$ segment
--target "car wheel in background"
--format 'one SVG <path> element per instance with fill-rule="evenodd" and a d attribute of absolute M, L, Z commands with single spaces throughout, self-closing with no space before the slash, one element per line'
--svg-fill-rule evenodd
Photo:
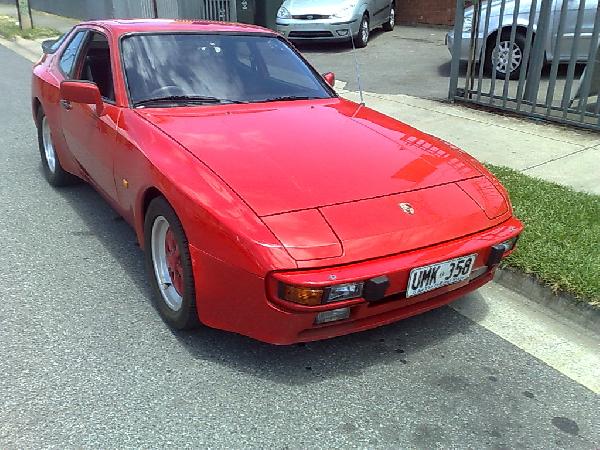
<path fill-rule="evenodd" d="M 199 324 L 196 306 L 194 279 L 188 242 L 182 225 L 176 213 L 167 201 L 162 197 L 156 197 L 150 204 L 146 214 L 144 226 L 145 248 L 145 256 L 147 271 L 151 279 L 151 286 L 158 310 L 165 321 L 179 330 L 196 328 Z"/>
<path fill-rule="evenodd" d="M 367 46 L 369 39 L 370 35 L 369 24 L 369 16 L 365 13 L 362 18 L 361 23 L 358 34 L 355 40 L 357 48 L 363 48 Z"/>
<path fill-rule="evenodd" d="M 390 11 L 390 15 L 388 19 L 388 21 L 383 24 L 383 30 L 387 32 L 392 31 L 394 31 L 393 30 L 395 26 L 395 2 L 392 2 Z"/>
<path fill-rule="evenodd" d="M 524 60 L 526 38 L 522 32 L 517 32 L 514 43 L 512 45 L 512 58 L 510 58 L 511 52 L 510 31 L 504 31 L 501 36 L 499 45 L 495 47 L 496 41 L 496 36 L 491 37 L 491 43 L 486 50 L 485 67 L 487 72 L 492 74 L 494 65 L 496 68 L 496 78 L 504 79 L 508 71 L 510 79 L 518 79 L 520 74 L 520 70 Z"/>
<path fill-rule="evenodd" d="M 37 124 L 38 143 L 44 174 L 49 184 L 56 187 L 64 186 L 79 181 L 79 179 L 64 170 L 61 165 L 53 143 L 51 131 L 48 120 L 42 108 L 40 107 L 37 114 L 36 124 Z"/>

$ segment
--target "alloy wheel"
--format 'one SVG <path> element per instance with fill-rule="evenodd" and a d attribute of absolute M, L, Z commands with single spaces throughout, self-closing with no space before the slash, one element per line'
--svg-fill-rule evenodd
<path fill-rule="evenodd" d="M 152 226 L 151 245 L 152 259 L 154 271 L 161 295 L 168 307 L 174 311 L 180 311 L 183 302 L 184 284 L 183 267 L 181 257 L 181 252 L 175 234 L 166 218 L 162 216 L 157 216 Z"/>
<path fill-rule="evenodd" d="M 369 22 L 366 16 L 363 20 L 361 28 L 361 36 L 363 43 L 367 43 L 369 39 Z"/>
<path fill-rule="evenodd" d="M 42 120 L 42 136 L 43 148 L 46 161 L 48 169 L 51 173 L 55 173 L 56 169 L 56 155 L 54 147 L 52 141 L 50 128 L 46 116 L 44 116 Z"/>
<path fill-rule="evenodd" d="M 496 71 L 503 74 L 512 73 L 520 68 L 523 58 L 523 54 L 521 48 L 516 43 L 512 43 L 512 59 L 511 56 L 511 41 L 503 41 L 494 49 L 493 56 L 493 62 L 496 68 Z"/>

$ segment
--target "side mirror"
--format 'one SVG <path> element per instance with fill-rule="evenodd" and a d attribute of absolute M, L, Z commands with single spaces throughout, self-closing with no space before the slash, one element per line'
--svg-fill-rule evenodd
<path fill-rule="evenodd" d="M 88 104 L 92 104 L 96 105 L 96 112 L 98 116 L 102 115 L 104 104 L 98 87 L 95 83 L 87 81 L 63 81 L 60 85 L 60 95 L 62 100 L 64 100 L 76 103 Z"/>
<path fill-rule="evenodd" d="M 44 40 L 41 44 L 42 49 L 44 54 L 49 54 L 54 53 L 55 50 L 51 47 L 59 40 L 57 39 L 47 39 L 49 40 Z"/>
<path fill-rule="evenodd" d="M 335 74 L 332 72 L 328 72 L 323 75 L 323 77 L 328 84 L 332 87 L 334 87 L 335 83 Z"/>

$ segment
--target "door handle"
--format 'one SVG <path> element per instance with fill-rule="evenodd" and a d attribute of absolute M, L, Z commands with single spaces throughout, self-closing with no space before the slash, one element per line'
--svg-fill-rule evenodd
<path fill-rule="evenodd" d="M 60 102 L 62 107 L 66 110 L 70 110 L 72 109 L 72 105 L 70 101 L 65 100 L 61 100 Z"/>

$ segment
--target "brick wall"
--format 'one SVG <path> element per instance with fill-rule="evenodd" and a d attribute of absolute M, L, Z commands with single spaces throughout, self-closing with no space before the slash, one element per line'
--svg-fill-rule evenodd
<path fill-rule="evenodd" d="M 397 4 L 397 17 L 398 23 L 407 24 L 426 24 L 451 26 L 454 22 L 456 4 L 456 0 L 396 0 Z"/>

